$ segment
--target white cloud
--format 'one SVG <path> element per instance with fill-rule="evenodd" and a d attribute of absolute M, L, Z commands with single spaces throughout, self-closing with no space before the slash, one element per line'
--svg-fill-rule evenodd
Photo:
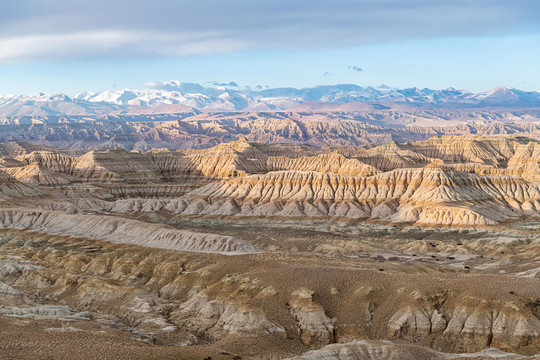
<path fill-rule="evenodd" d="M 130 34 L 125 32 L 81 32 L 83 33 L 39 35 L 30 35 L 6 38 L 0 38 L 0 59 L 7 60 L 17 58 L 27 58 L 37 56 L 46 56 L 50 55 L 61 56 L 72 54 L 83 55 L 89 55 L 93 53 L 103 52 L 127 43 L 134 34 Z"/>
<path fill-rule="evenodd" d="M 127 56 L 138 55 L 187 56 L 196 55 L 203 55 L 244 49 L 248 44 L 243 40 L 223 38 L 217 33 L 192 33 L 174 34 L 162 33 L 154 31 L 86 31 L 73 33 L 16 36 L 5 38 L 0 37 L 0 61 L 7 61 L 19 59 L 24 59 L 68 57 L 80 57 L 97 56 L 110 54 Z"/>

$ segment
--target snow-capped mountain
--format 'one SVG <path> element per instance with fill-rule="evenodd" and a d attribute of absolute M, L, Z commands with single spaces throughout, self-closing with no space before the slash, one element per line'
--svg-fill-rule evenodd
<path fill-rule="evenodd" d="M 76 99 L 96 103 L 107 103 L 124 106 L 150 106 L 168 104 L 178 104 L 188 106 L 195 108 L 202 108 L 213 102 L 213 99 L 207 95 L 199 93 L 189 93 L 185 94 L 175 91 L 166 91 L 149 89 L 135 90 L 126 89 L 119 91 L 106 91 L 95 93 L 84 93 L 77 95 Z"/>
<path fill-rule="evenodd" d="M 189 112 L 256 111 L 274 111 L 298 108 L 311 109 L 307 104 L 316 104 L 315 108 L 323 111 L 326 104 L 333 112 L 341 109 L 338 105 L 356 103 L 363 109 L 360 104 L 378 105 L 378 109 L 396 106 L 406 106 L 455 109 L 464 108 L 540 108 L 540 91 L 528 92 L 516 89 L 501 87 L 485 92 L 475 94 L 467 91 L 451 88 L 440 90 L 414 88 L 402 89 L 377 88 L 346 84 L 297 89 L 293 88 L 277 88 L 260 90 L 242 89 L 225 86 L 205 87 L 199 84 L 170 81 L 163 83 L 149 83 L 142 89 L 109 90 L 97 92 L 85 92 L 73 97 L 63 94 L 38 93 L 25 96 L 21 95 L 10 95 L 0 96 L 0 116 L 91 115 L 128 113 Z M 354 106 L 347 105 L 346 109 L 354 109 Z"/>

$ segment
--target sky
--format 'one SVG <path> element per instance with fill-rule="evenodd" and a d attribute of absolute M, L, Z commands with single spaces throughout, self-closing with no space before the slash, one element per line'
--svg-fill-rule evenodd
<path fill-rule="evenodd" d="M 42 91 L 75 94 L 79 92 L 142 87 L 147 82 L 173 80 L 198 83 L 209 86 L 213 83 L 236 83 L 240 87 L 305 87 L 343 83 L 371 86 L 448 88 L 453 87 L 478 92 L 501 86 L 540 91 L 540 0 L 334 0 L 330 1 L 312 0 L 196 0 L 92 0 L 3 0 L 0 15 L 0 94 L 25 94 Z"/>

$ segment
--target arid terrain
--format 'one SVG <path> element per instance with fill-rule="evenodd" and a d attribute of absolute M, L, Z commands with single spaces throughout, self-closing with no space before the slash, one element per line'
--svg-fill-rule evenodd
<path fill-rule="evenodd" d="M 479 132 L 485 136 L 432 136 L 427 129 L 419 141 L 380 141 L 381 145 L 337 141 L 328 145 L 257 137 L 258 143 L 242 137 L 207 149 L 130 151 L 120 148 L 88 151 L 74 145 L 63 149 L 50 146 L 67 140 L 62 135 L 44 144 L 17 141 L 0 144 L 0 332 L 0 358 L 265 359 L 297 358 L 302 359 L 531 359 L 540 352 L 540 151 L 537 125 L 529 125 L 517 134 Z M 283 133 L 270 128 L 269 135 Z"/>
<path fill-rule="evenodd" d="M 46 145 L 58 148 L 84 151 L 118 147 L 146 152 L 155 149 L 166 148 L 174 150 L 206 149 L 224 142 L 231 142 L 243 136 L 251 140 L 271 144 L 311 145 L 317 147 L 339 147 L 369 145 L 383 145 L 393 141 L 400 142 L 427 140 L 433 136 L 456 135 L 520 135 L 540 139 L 540 112 L 508 111 L 485 112 L 481 111 L 459 111 L 441 110 L 433 111 L 418 110 L 409 112 L 379 111 L 357 112 L 273 112 L 192 114 L 194 113 L 85 116 L 9 117 L 0 120 L 0 143 L 19 141 Z"/>
<path fill-rule="evenodd" d="M 540 37 L 540 1 L 314 0 L 231 1 L 147 0 L 0 0 L 0 360 L 540 360 Z"/>

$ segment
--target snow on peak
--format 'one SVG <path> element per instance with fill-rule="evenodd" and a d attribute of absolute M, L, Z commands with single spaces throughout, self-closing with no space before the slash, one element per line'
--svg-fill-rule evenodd
<path fill-rule="evenodd" d="M 0 114 L 3 107 L 11 113 L 20 113 L 19 109 L 26 107 L 26 111 L 31 112 L 30 106 L 38 106 L 45 109 L 51 107 L 54 111 L 67 114 L 64 109 L 73 109 L 79 113 L 99 108 L 106 112 L 109 107 L 111 112 L 132 106 L 151 107 L 162 105 L 180 105 L 206 111 L 252 111 L 285 110 L 303 103 L 345 104 L 352 102 L 411 104 L 416 106 L 429 105 L 460 107 L 505 106 L 531 106 L 540 107 L 540 91 L 532 91 L 528 92 L 504 87 L 498 87 L 486 92 L 474 94 L 467 91 L 450 88 L 439 90 L 424 88 L 395 89 L 386 87 L 382 89 L 348 84 L 321 86 L 300 89 L 292 88 L 281 88 L 253 90 L 249 88 L 235 90 L 222 86 L 204 87 L 199 84 L 171 80 L 160 83 L 147 83 L 143 89 L 131 89 L 81 92 L 72 98 L 64 94 L 52 94 L 40 92 L 26 96 L 18 95 L 8 95 L 0 96 Z"/>

